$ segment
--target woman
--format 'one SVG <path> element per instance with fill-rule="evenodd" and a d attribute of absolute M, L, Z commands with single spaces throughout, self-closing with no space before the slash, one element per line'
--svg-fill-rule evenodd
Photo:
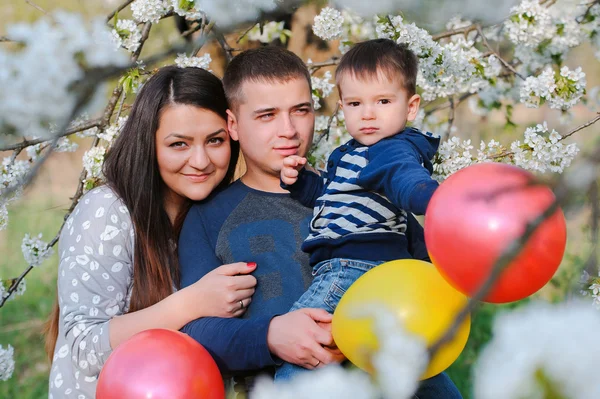
<path fill-rule="evenodd" d="M 213 191 L 229 183 L 232 179 L 239 152 L 238 143 L 229 139 L 226 121 L 227 104 L 220 80 L 203 69 L 164 67 L 146 82 L 135 101 L 123 130 L 108 153 L 104 167 L 107 184 L 84 195 L 62 230 L 59 245 L 58 303 L 50 321 L 47 346 L 53 350 L 49 398 L 93 398 L 100 369 L 113 349 L 136 333 L 151 328 L 179 329 L 192 320 L 205 316 L 232 317 L 241 315 L 250 302 L 257 280 L 248 274 L 256 268 L 255 264 L 240 263 L 222 266 L 189 287 L 175 291 L 179 278 L 175 244 L 181 224 L 192 201 L 203 200 Z"/>

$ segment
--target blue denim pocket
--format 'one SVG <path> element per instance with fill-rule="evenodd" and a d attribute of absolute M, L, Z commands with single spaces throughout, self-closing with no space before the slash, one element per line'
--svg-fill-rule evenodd
<path fill-rule="evenodd" d="M 383 262 L 377 261 L 368 261 L 344 259 L 334 259 L 330 261 L 333 277 L 327 293 L 324 298 L 324 302 L 333 312 L 342 297 L 352 284 L 365 273 Z"/>

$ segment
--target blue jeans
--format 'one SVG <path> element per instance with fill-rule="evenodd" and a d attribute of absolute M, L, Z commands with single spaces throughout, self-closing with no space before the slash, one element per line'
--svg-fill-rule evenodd
<path fill-rule="evenodd" d="M 307 291 L 291 307 L 290 312 L 296 310 L 303 308 L 318 308 L 326 310 L 330 313 L 333 313 L 342 296 L 353 283 L 365 273 L 382 262 L 353 260 L 336 258 L 334 259 L 323 261 L 313 267 L 313 280 Z M 298 374 L 308 370 L 290 363 L 285 363 L 276 370 L 275 377 L 276 382 L 286 381 Z"/>
<path fill-rule="evenodd" d="M 289 312 L 303 308 L 321 308 L 333 314 L 342 296 L 353 283 L 365 273 L 383 262 L 379 261 L 367 261 L 335 258 L 318 263 L 313 269 L 313 281 L 308 289 L 291 308 Z M 433 377 L 423 381 L 415 395 L 415 399 L 463 399 L 455 385 L 444 372 Z M 275 372 L 275 382 L 280 382 L 288 380 L 300 373 L 307 372 L 305 368 L 289 363 L 283 363 Z"/>

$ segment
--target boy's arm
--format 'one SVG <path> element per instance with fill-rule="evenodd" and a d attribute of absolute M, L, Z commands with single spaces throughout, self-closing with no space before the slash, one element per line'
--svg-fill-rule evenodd
<path fill-rule="evenodd" d="M 399 141 L 391 141 L 381 145 L 374 145 L 369 150 L 369 162 L 361 172 L 358 181 L 360 185 L 384 194 L 395 206 L 408 212 L 423 215 L 431 198 L 439 183 L 432 178 L 428 170 L 421 164 L 421 160 L 416 150 L 412 148 L 410 144 Z"/>
<path fill-rule="evenodd" d="M 406 236 L 408 240 L 408 250 L 411 255 L 415 259 L 431 262 L 426 245 L 425 241 L 424 232 L 423 228 L 413 214 L 407 211 L 407 227 Z"/>
<path fill-rule="evenodd" d="M 297 200 L 305 206 L 308 207 L 314 207 L 317 199 L 322 193 L 325 184 L 323 178 L 313 171 L 309 171 L 306 167 L 299 171 L 299 174 L 296 182 L 290 185 L 286 184 L 282 181 L 280 186 L 284 189 L 289 191 L 291 198 Z"/>
<path fill-rule="evenodd" d="M 267 342 L 267 332 L 273 315 L 249 319 L 209 317 L 195 320 L 187 324 L 182 330 L 193 338 L 207 349 L 222 371 L 228 371 L 257 369 L 276 364 L 271 355 Z M 222 265 L 216 255 L 204 228 L 204 221 L 196 207 L 192 207 L 186 218 L 181 231 L 178 248 L 181 276 L 180 284 L 182 289 L 197 281 L 210 271 Z M 198 298 L 199 302 L 204 299 Z"/>

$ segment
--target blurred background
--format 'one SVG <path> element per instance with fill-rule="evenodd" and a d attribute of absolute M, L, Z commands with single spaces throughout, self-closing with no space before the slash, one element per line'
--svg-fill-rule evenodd
<path fill-rule="evenodd" d="M 16 364 L 13 377 L 5 382 L 0 382 L 0 398 L 17 398 L 22 399 L 47 397 L 49 365 L 44 350 L 42 327 L 49 313 L 56 294 L 57 254 L 27 275 L 27 293 L 7 303 L 0 311 L 0 345 L 10 344 L 14 347 Z M 92 139 L 72 138 L 80 147 L 75 153 L 54 153 L 22 198 L 9 206 L 9 227 L 0 233 L 0 278 L 16 278 L 27 266 L 20 249 L 23 235 L 43 233 L 43 238 L 47 241 L 54 237 L 75 192 L 82 165 L 82 157 Z M 590 204 L 590 198 L 598 198 L 597 193 L 581 193 L 576 206 L 566 211 L 568 226 L 568 241 L 566 254 L 559 270 L 552 281 L 537 295 L 551 301 L 556 301 L 570 295 L 579 295 L 579 277 L 586 266 L 597 266 L 598 246 L 593 250 L 591 224 L 593 208 Z M 545 120 L 561 134 L 594 117 L 595 112 L 583 104 L 574 108 L 574 119 L 564 126 L 558 120 L 559 112 L 543 107 L 533 110 L 517 105 L 512 119 L 518 126 L 505 130 L 505 117 L 498 111 L 482 119 L 470 112 L 466 103 L 456 110 L 455 124 L 458 136 L 464 139 L 472 138 L 476 148 L 480 139 L 488 140 L 492 138 L 505 144 L 521 137 L 526 127 Z M 120 4 L 121 0 L 36 0 L 34 6 L 26 0 L 1 0 L 0 5 L 0 36 L 6 34 L 6 25 L 18 22 L 32 22 L 47 12 L 60 9 L 78 12 L 86 16 L 107 15 Z M 507 305 L 481 305 L 473 315 L 471 333 L 466 349 L 448 372 L 466 398 L 471 398 L 471 377 L 469 371 L 480 349 L 489 339 L 494 315 L 506 308 L 520 306 L 523 302 Z M 338 54 L 337 44 L 329 45 L 313 35 L 310 26 L 314 17 L 325 1 L 309 2 L 295 13 L 291 21 L 292 34 L 287 47 L 303 58 L 318 62 L 330 59 L 333 54 Z M 572 50 L 566 63 L 569 67 L 582 66 L 587 76 L 587 89 L 600 85 L 600 64 L 586 44 Z M 180 34 L 172 19 L 157 26 L 143 52 L 149 53 L 180 40 Z M 599 141 L 600 123 L 576 134 L 569 140 L 578 142 L 583 153 Z M 213 60 L 211 68 L 218 76 L 222 76 L 224 57 L 218 45 L 208 43 L 200 53 L 210 52 Z M 332 94 L 323 110 L 330 113 L 336 100 Z M 319 75 L 328 70 L 334 71 L 333 67 L 321 69 Z M 249 42 L 243 46 L 256 46 L 261 44 Z M 235 35 L 228 41 L 235 44 Z M 2 158 L 11 154 L 0 153 Z M 438 31 L 445 30 L 442 24 Z"/>

